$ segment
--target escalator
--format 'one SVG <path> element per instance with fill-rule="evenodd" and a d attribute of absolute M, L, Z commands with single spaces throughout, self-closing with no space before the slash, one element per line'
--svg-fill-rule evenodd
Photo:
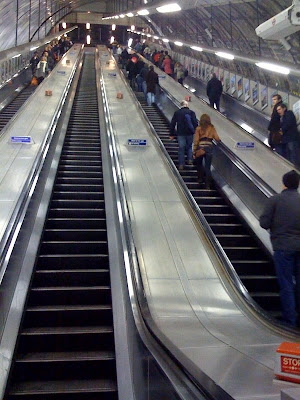
<path fill-rule="evenodd" d="M 197 174 L 194 166 L 186 166 L 184 170 L 179 172 L 216 237 L 252 298 L 265 310 L 275 318 L 281 319 L 279 292 L 275 271 L 272 259 L 264 250 L 252 231 L 247 226 L 239 214 L 224 196 L 219 188 L 215 185 L 209 190 L 205 188 L 204 183 L 200 185 L 197 181 Z M 178 144 L 169 140 L 169 123 L 156 105 L 148 106 L 142 93 L 135 93 L 139 102 L 174 163 L 177 164 Z"/>
<path fill-rule="evenodd" d="M 34 91 L 37 87 L 29 85 L 23 89 L 12 101 L 12 102 L 5 107 L 0 113 L 0 132 L 17 112 Z"/>
<path fill-rule="evenodd" d="M 63 147 L 42 237 L 17 343 L 12 371 L 6 393 L 5 399 L 29 399 L 46 400 L 50 399 L 87 400 L 97 399 L 114 400 L 118 399 L 111 294 L 102 166 L 94 54 L 87 53 L 85 56 Z"/>

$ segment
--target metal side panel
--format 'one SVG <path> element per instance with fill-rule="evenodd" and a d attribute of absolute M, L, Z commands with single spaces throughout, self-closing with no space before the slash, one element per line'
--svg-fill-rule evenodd
<path fill-rule="evenodd" d="M 228 148 L 235 154 L 271 187 L 277 192 L 280 192 L 282 188 L 281 177 L 287 172 L 294 168 L 293 165 L 269 149 L 259 140 L 250 135 L 244 130 L 226 118 L 225 116 L 213 109 L 181 85 L 158 68 L 154 67 L 159 76 L 165 76 L 160 81 L 160 86 L 180 103 L 187 95 L 191 97 L 189 108 L 195 112 L 198 120 L 204 112 L 209 114 L 216 129 L 221 139 Z M 236 148 L 236 142 L 250 142 L 255 142 L 255 150 L 241 150 Z M 150 63 L 146 59 L 145 62 Z"/>
<path fill-rule="evenodd" d="M 136 248 L 151 315 L 160 331 L 167 338 L 170 345 L 169 349 L 176 354 L 194 376 L 201 378 L 201 371 L 209 374 L 213 381 L 236 399 L 264 399 L 280 400 L 280 389 L 285 385 L 273 383 L 273 367 L 274 349 L 285 338 L 272 334 L 268 329 L 249 313 L 241 299 L 232 289 L 202 229 L 194 218 L 156 144 L 150 130 L 146 125 L 130 91 L 123 81 L 114 62 L 110 57 L 106 49 L 100 47 L 100 58 L 102 65 L 103 83 L 107 93 L 110 114 L 118 143 L 123 176 Z M 149 145 L 142 149 L 127 148 L 126 143 L 128 138 L 140 138 L 147 139 Z M 117 100 L 116 95 L 120 90 L 124 96 L 123 100 Z"/>

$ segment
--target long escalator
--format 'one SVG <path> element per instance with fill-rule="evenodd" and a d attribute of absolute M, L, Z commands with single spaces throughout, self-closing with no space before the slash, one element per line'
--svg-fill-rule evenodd
<path fill-rule="evenodd" d="M 56 178 L 33 277 L 17 345 L 14 364 L 5 399 L 52 399 L 89 400 L 96 399 L 114 400 L 118 398 L 117 390 L 110 280 L 103 183 L 95 70 L 93 54 L 86 54 L 82 68 Z"/>
<path fill-rule="evenodd" d="M 36 86 L 33 86 L 29 85 L 23 89 L 18 95 L 18 96 L 13 99 L 10 104 L 7 105 L 0 113 L 0 131 L 2 130 L 11 119 L 18 111 L 25 102 L 30 96 L 36 88 Z"/>
<path fill-rule="evenodd" d="M 186 166 L 184 170 L 179 172 L 217 238 L 240 278 L 254 300 L 264 309 L 274 317 L 280 319 L 281 317 L 279 298 L 279 291 L 275 272 L 272 260 L 264 251 L 253 233 L 246 226 L 244 222 L 237 212 L 228 201 L 224 198 L 219 189 L 215 186 L 209 190 L 204 187 L 204 184 L 200 186 L 198 182 L 195 167 L 191 166 Z M 136 96 L 147 116 L 175 164 L 177 164 L 178 144 L 169 140 L 169 123 L 156 105 L 148 106 L 142 93 L 137 92 Z"/>

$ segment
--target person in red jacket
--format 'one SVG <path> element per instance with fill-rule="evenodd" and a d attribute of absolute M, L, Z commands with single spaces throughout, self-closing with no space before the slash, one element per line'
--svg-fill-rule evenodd
<path fill-rule="evenodd" d="M 172 67 L 172 62 L 171 58 L 167 55 L 163 61 L 162 65 L 165 73 L 169 75 L 170 76 L 172 76 L 173 72 Z"/>

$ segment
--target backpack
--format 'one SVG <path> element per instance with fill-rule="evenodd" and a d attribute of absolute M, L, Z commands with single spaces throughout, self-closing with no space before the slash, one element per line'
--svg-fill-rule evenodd
<path fill-rule="evenodd" d="M 185 129 L 185 131 L 191 133 L 189 134 L 194 134 L 195 130 L 194 126 L 193 125 L 191 115 L 190 113 L 186 113 L 184 117 Z"/>

